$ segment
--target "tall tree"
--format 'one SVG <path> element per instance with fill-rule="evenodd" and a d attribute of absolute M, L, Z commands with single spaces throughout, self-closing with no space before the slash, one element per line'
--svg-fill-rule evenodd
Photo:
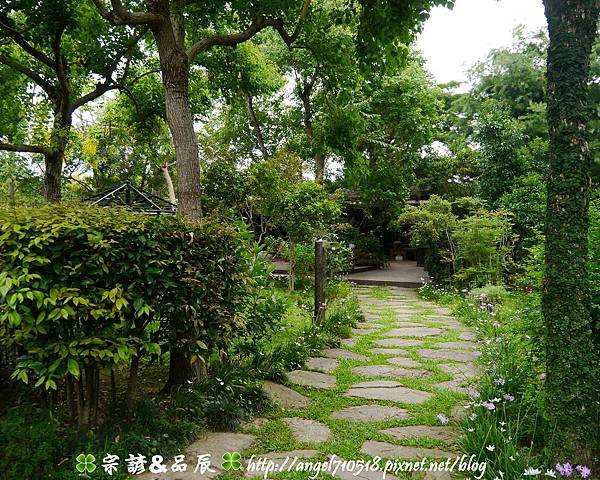
<path fill-rule="evenodd" d="M 47 202 L 58 202 L 61 198 L 61 185 L 63 164 L 73 121 L 73 113 L 82 106 L 98 98 L 110 90 L 123 88 L 129 65 L 137 43 L 144 31 L 108 28 L 93 8 L 74 0 L 62 1 L 57 0 L 19 1 L 4 1 L 0 7 L 0 64 L 16 73 L 13 79 L 23 83 L 23 88 L 36 91 L 30 97 L 30 108 L 40 110 L 40 105 L 48 105 L 48 115 L 37 118 L 37 126 L 25 121 L 23 127 L 40 129 L 44 132 L 36 138 L 21 132 L 20 139 L 26 138 L 23 142 L 16 140 L 17 135 L 4 134 L 0 128 L 0 150 L 44 155 L 45 160 L 44 193 Z M 49 131 L 44 127 L 50 123 Z"/>
<path fill-rule="evenodd" d="M 556 436 L 555 450 L 569 451 L 578 456 L 591 458 L 594 437 L 597 445 L 599 417 L 598 377 L 599 365 L 599 331 L 592 325 L 590 312 L 591 304 L 586 266 L 588 251 L 588 220 L 591 158 L 586 125 L 590 117 L 590 106 L 588 99 L 590 56 L 597 29 L 600 6 L 600 0 L 544 0 L 549 30 L 549 42 L 547 72 L 548 92 L 548 121 L 550 137 L 549 170 L 547 186 L 546 249 L 543 309 L 547 330 L 547 375 L 546 382 L 547 412 Z"/>
<path fill-rule="evenodd" d="M 178 195 L 180 212 L 191 221 L 202 217 L 199 155 L 189 98 L 190 68 L 199 54 L 215 46 L 235 46 L 250 39 L 262 30 L 273 27 L 287 45 L 293 44 L 299 35 L 310 8 L 310 1 L 265 2 L 258 5 L 241 2 L 215 1 L 199 6 L 183 0 L 153 0 L 145 2 L 146 11 L 129 11 L 120 0 L 111 0 L 111 10 L 107 9 L 103 0 L 92 0 L 103 17 L 116 25 L 147 25 L 152 31 L 158 52 L 165 95 L 166 114 L 176 154 Z M 289 33 L 284 25 L 294 17 L 297 23 L 293 33 Z M 228 33 L 234 29 L 238 29 L 237 33 Z M 187 25 L 188 18 L 195 20 Z"/>

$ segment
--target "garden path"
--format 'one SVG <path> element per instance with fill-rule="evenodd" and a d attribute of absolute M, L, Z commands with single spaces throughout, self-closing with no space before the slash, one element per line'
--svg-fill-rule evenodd
<path fill-rule="evenodd" d="M 343 340 L 341 348 L 326 349 L 317 357 L 309 358 L 304 369 L 290 372 L 287 386 L 266 382 L 265 389 L 281 407 L 264 418 L 258 418 L 244 426 L 240 433 L 211 433 L 191 445 L 186 452 L 186 459 L 207 453 L 211 454 L 213 473 L 204 474 L 194 473 L 194 466 L 186 472 L 144 476 L 135 478 L 170 480 L 213 478 L 221 474 L 225 478 L 263 476 L 262 472 L 252 473 L 246 470 L 224 472 L 220 465 L 223 452 L 242 452 L 242 464 L 245 468 L 252 455 L 273 460 L 271 464 L 287 472 L 277 474 L 277 478 L 306 479 L 310 474 L 287 471 L 292 461 L 285 458 L 298 457 L 292 471 L 304 460 L 325 461 L 333 457 L 340 460 L 366 460 L 378 456 L 386 460 L 427 458 L 442 460 L 459 456 L 457 422 L 465 411 L 461 404 L 465 402 L 468 385 L 477 375 L 477 369 L 473 362 L 476 348 L 475 335 L 447 310 L 427 301 L 417 298 L 415 289 L 365 287 L 356 289 L 365 320 L 354 329 L 351 338 Z M 378 480 L 383 478 L 381 471 L 343 472 L 339 470 L 334 476 L 341 479 Z M 451 479 L 448 473 L 403 473 L 387 474 L 386 478 Z M 457 479 L 471 476 L 459 473 Z"/>

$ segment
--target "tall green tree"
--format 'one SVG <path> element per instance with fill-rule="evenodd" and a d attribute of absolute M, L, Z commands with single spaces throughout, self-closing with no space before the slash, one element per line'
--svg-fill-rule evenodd
<path fill-rule="evenodd" d="M 51 0 L 7 0 L 0 5 L 0 66 L 3 72 L 11 71 L 8 93 L 14 88 L 14 82 L 18 82 L 24 93 L 28 101 L 21 111 L 24 115 L 6 119 L 13 131 L 0 128 L 0 150 L 43 155 L 45 163 L 44 194 L 47 202 L 58 202 L 61 198 L 62 171 L 75 111 L 100 97 L 110 90 L 126 88 L 128 69 L 135 56 L 137 42 L 145 31 L 109 28 L 92 6 L 84 2 Z M 36 118 L 27 118 L 28 110 L 37 112 Z M 6 96 L 6 92 L 1 92 L 0 97 Z"/>
<path fill-rule="evenodd" d="M 591 109 L 588 86 L 592 46 L 597 34 L 600 5 L 599 0 L 544 0 L 549 36 L 547 75 L 548 89 L 548 121 L 550 140 L 547 198 L 545 272 L 543 298 L 543 310 L 547 331 L 547 350 L 546 407 L 555 437 L 554 450 L 568 451 L 579 457 L 591 459 L 594 451 L 598 455 L 598 446 L 600 401 L 598 391 L 600 366 L 599 359 L 600 333 L 591 321 L 591 303 L 586 264 L 588 257 L 588 219 L 590 188 L 590 155 L 587 124 L 590 119 Z"/>
<path fill-rule="evenodd" d="M 158 52 L 165 96 L 166 115 L 176 154 L 178 195 L 180 212 L 187 218 L 193 220 L 202 218 L 199 154 L 189 96 L 189 89 L 191 68 L 199 54 L 215 46 L 235 46 L 249 40 L 262 30 L 274 28 L 286 44 L 293 45 L 310 10 L 310 1 L 265 2 L 258 4 L 236 1 L 221 1 L 199 4 L 177 0 L 159 0 L 146 2 L 143 11 L 131 11 L 119 0 L 111 0 L 111 10 L 107 9 L 104 0 L 92 0 L 102 15 L 109 22 L 118 25 L 147 25 L 152 32 Z M 295 23 L 295 28 L 290 34 L 284 25 L 291 22 Z"/>

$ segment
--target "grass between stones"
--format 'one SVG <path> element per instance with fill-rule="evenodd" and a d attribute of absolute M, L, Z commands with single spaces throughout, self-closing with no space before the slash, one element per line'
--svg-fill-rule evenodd
<path fill-rule="evenodd" d="M 369 324 L 377 325 L 377 331 L 355 336 L 357 340 L 354 345 L 343 347 L 348 350 L 368 357 L 367 361 L 340 359 L 338 367 L 333 371 L 337 384 L 333 390 L 326 390 L 296 385 L 288 382 L 288 386 L 312 399 L 312 404 L 301 410 L 287 410 L 275 407 L 263 415 L 269 422 L 259 427 L 250 426 L 243 430 L 256 436 L 256 441 L 250 449 L 242 453 L 244 458 L 267 453 L 306 449 L 315 449 L 319 453 L 310 460 L 326 460 L 330 454 L 348 460 L 371 459 L 360 451 L 364 441 L 372 440 L 386 442 L 393 444 L 455 451 L 456 447 L 450 446 L 436 439 L 424 437 L 399 440 L 380 431 L 393 427 L 416 425 L 440 426 L 437 414 L 443 414 L 449 417 L 454 406 L 465 399 L 464 395 L 433 386 L 438 383 L 452 380 L 453 376 L 441 369 L 438 364 L 453 362 L 425 360 L 418 355 L 419 348 L 435 348 L 438 343 L 456 341 L 463 332 L 445 324 L 444 318 L 428 318 L 428 315 L 440 315 L 435 305 L 418 299 L 412 292 L 399 294 L 391 289 L 375 287 L 357 289 L 363 313 L 376 314 L 379 318 L 367 320 Z M 423 341 L 421 346 L 400 347 L 407 352 L 405 357 L 420 362 L 419 368 L 429 371 L 432 375 L 427 378 L 412 378 L 366 377 L 352 373 L 352 367 L 367 365 L 394 365 L 387 360 L 392 357 L 370 351 L 376 346 L 373 341 L 385 338 L 390 330 L 401 327 L 400 321 L 419 323 L 424 326 L 441 328 L 444 332 L 434 337 L 413 337 Z M 422 404 L 411 404 L 349 397 L 344 394 L 352 384 L 375 380 L 395 381 L 405 387 L 429 392 L 434 395 Z M 393 406 L 407 409 L 410 417 L 377 422 L 360 422 L 331 419 L 331 413 L 346 407 L 371 404 Z M 330 439 L 318 444 L 297 442 L 283 419 L 289 417 L 300 417 L 321 422 L 330 428 L 332 435 Z M 268 476 L 272 478 L 307 478 L 306 473 L 288 472 Z M 234 477 L 240 473 L 225 473 L 224 478 Z M 411 314 L 397 313 L 411 310 Z"/>

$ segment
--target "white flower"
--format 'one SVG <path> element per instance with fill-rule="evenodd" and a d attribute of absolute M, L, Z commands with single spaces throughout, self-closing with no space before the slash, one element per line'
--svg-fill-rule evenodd
<path fill-rule="evenodd" d="M 476 430 L 473 428 L 468 428 L 468 430 L 467 428 L 468 432 L 473 432 Z"/>
<path fill-rule="evenodd" d="M 515 461 L 514 455 L 513 457 L 512 455 L 508 458 L 512 461 Z"/>
<path fill-rule="evenodd" d="M 539 469 L 535 469 L 532 467 L 530 467 L 526 469 L 524 473 L 524 476 L 538 476 L 541 472 L 541 470 Z"/>
<path fill-rule="evenodd" d="M 548 477 L 555 478 L 556 478 L 556 472 L 554 470 L 550 469 L 551 470 L 547 470 L 544 475 Z"/>
<path fill-rule="evenodd" d="M 495 450 L 495 446 L 493 445 L 490 445 L 486 446 L 486 449 L 491 452 L 493 452 Z"/>

